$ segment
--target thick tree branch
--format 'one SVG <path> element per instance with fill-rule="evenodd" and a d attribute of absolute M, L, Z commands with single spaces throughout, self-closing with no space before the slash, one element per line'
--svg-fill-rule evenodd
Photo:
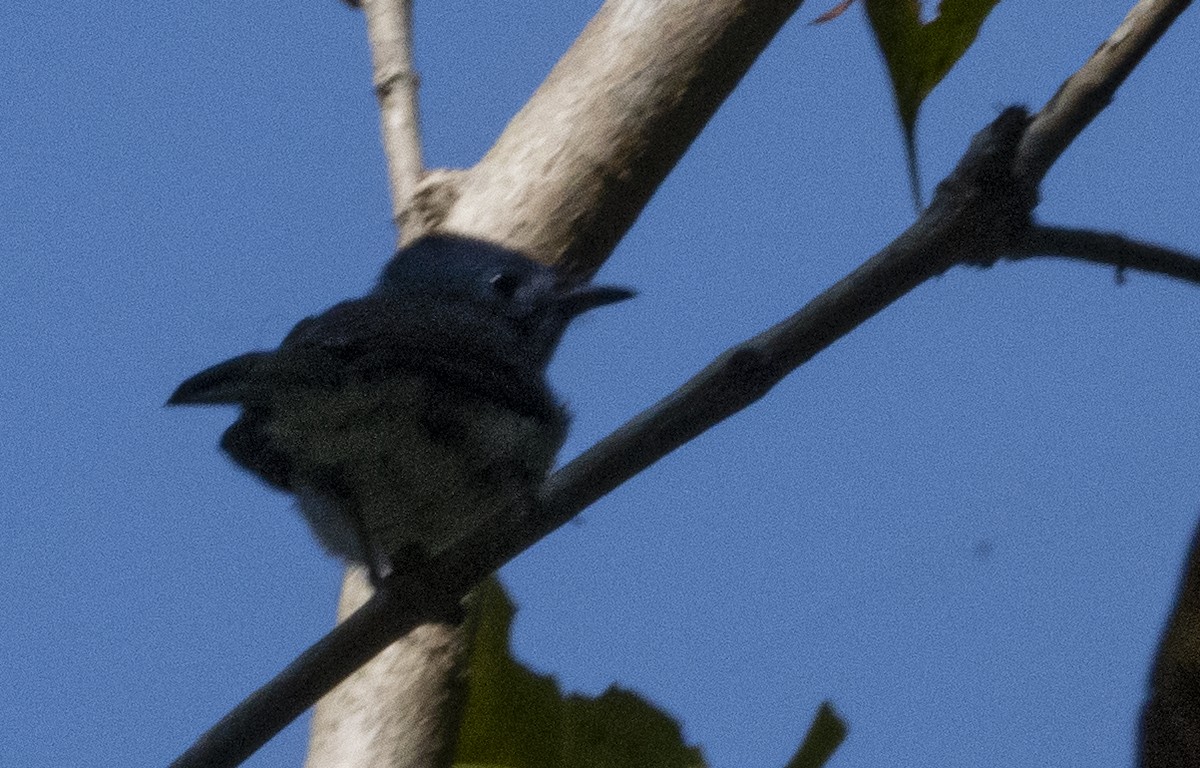
<path fill-rule="evenodd" d="M 458 546 L 416 571 L 397 572 L 363 608 L 207 734 L 177 765 L 234 765 L 218 755 L 249 755 L 361 658 L 370 657 L 418 624 L 443 618 L 432 606 L 443 606 L 588 505 L 685 442 L 764 395 L 781 378 L 925 280 L 959 263 L 989 264 L 1019 249 L 1027 230 L 1036 187 L 1054 160 L 1100 109 L 1132 67 L 1186 3 L 1142 0 L 1107 45 L 1121 53 L 1090 59 L 1082 100 L 1068 82 L 1028 130 L 1021 110 L 1009 110 L 978 137 L 954 173 L 940 186 L 929 208 L 897 240 L 787 320 L 723 354 L 686 384 L 556 473 L 544 487 L 540 512 L 508 532 Z M 580 276 L 592 273 L 634 219 L 650 194 L 794 6 L 795 2 L 710 2 L 610 0 L 483 162 L 456 179 L 452 195 L 423 194 L 446 205 L 442 223 L 448 231 L 491 239 L 551 262 L 561 259 Z M 661 86 L 608 64 L 630 50 L 644 58 L 636 64 L 645 72 L 664 68 L 672 85 Z M 621 118 L 622 109 L 644 118 Z"/>
<path fill-rule="evenodd" d="M 465 671 L 470 642 L 468 627 L 456 621 L 458 599 L 439 599 L 438 593 L 406 587 L 389 591 L 403 597 L 389 608 L 391 618 L 408 622 L 396 625 L 393 638 L 374 634 L 358 645 L 351 637 L 327 652 L 344 670 L 346 657 L 352 655 L 358 664 L 353 675 L 327 693 L 309 690 L 310 676 L 303 666 L 292 665 L 280 676 L 310 696 L 313 692 L 320 698 L 315 708 L 305 768 L 333 768 L 371 766 L 410 768 L 451 765 L 466 690 Z M 337 613 L 339 622 L 349 621 L 374 594 L 363 568 L 348 568 Z M 434 583 L 421 563 L 412 563 L 414 581 L 424 584 Z M 422 598 L 430 601 L 428 607 L 420 607 Z"/>
<path fill-rule="evenodd" d="M 478 165 L 466 171 L 438 171 L 424 175 L 414 191 L 407 183 L 421 170 L 416 137 L 415 102 L 391 101 L 390 82 L 416 85 L 411 76 L 407 7 L 398 0 L 365 0 L 395 205 L 403 243 L 432 230 L 477 237 L 507 246 L 559 268 L 576 279 L 586 279 L 598 268 L 699 132 L 801 0 L 608 0 Z M 357 754 L 362 762 L 400 768 L 434 765 L 423 758 L 447 752 L 432 742 L 445 732 L 427 714 L 439 707 L 452 707 L 458 672 L 447 660 L 447 649 L 464 646 L 463 639 L 446 627 L 423 633 L 427 644 L 395 644 L 321 703 L 314 719 L 308 768 L 342 766 L 342 755 Z M 396 713 L 426 714 L 424 731 L 394 727 Z M 342 609 L 354 607 L 368 595 L 349 578 L 343 589 Z M 443 686 L 423 671 L 438 663 L 444 667 Z M 395 149 L 392 132 L 401 136 Z"/>
<path fill-rule="evenodd" d="M 595 272 L 641 212 L 647 201 L 763 49 L 799 5 L 799 0 L 607 0 L 482 160 L 457 180 L 452 194 L 441 195 L 442 212 L 422 212 L 426 219 L 440 222 L 441 231 L 493 241 L 584 278 Z"/>
<path fill-rule="evenodd" d="M 427 591 L 380 590 L 373 598 L 295 660 L 268 684 L 250 696 L 215 725 L 172 763 L 172 768 L 215 768 L 238 765 L 335 686 L 369 661 L 385 648 L 423 623 L 454 617 L 458 601 L 444 601 L 445 613 L 439 618 L 436 599 Z M 422 571 L 414 570 L 409 572 L 415 580 L 423 580 Z"/>
<path fill-rule="evenodd" d="M 354 669 L 363 668 L 351 684 L 340 685 L 320 701 L 313 718 L 306 768 L 333 768 L 346 765 L 385 765 L 400 768 L 449 765 L 454 741 L 454 726 L 463 698 L 462 668 L 465 664 L 466 639 L 454 625 L 432 621 L 411 632 L 408 626 L 401 641 L 390 644 L 386 651 L 359 658 Z M 415 204 L 419 183 L 424 176 L 417 95 L 419 80 L 413 65 L 412 0 L 348 0 L 363 9 L 372 57 L 374 89 L 378 100 L 382 140 L 386 158 L 398 243 L 413 239 L 426 229 Z M 370 589 L 352 568 L 346 572 L 338 618 L 343 621 L 370 596 Z"/>
<path fill-rule="evenodd" d="M 173 765 L 177 766 L 231 766 L 251 753 L 364 659 L 370 658 L 418 625 L 444 619 L 447 608 L 490 574 L 609 491 L 699 433 L 761 397 L 786 374 L 918 284 L 968 258 L 1009 249 L 1033 205 L 1033 195 L 1010 176 L 1011 160 L 1027 119 L 1023 110 L 1011 108 L 977 138 L 953 175 L 942 183 L 923 216 L 893 243 L 789 319 L 725 353 L 683 387 L 554 474 L 541 491 L 539 511 L 514 526 L 464 540 L 428 563 L 417 562 L 393 574 L 366 604 L 272 681 L 237 707 Z"/>

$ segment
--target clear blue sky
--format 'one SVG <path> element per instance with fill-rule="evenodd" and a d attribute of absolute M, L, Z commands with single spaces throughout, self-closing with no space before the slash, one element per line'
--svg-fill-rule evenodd
<path fill-rule="evenodd" d="M 715 767 L 782 766 L 822 699 L 832 700 L 852 730 L 834 765 L 1127 765 L 1146 672 L 1200 505 L 1200 289 L 1137 274 L 1118 287 L 1110 270 L 1045 261 L 954 272 L 919 289 L 797 372 L 765 400 L 666 459 L 519 559 L 503 573 L 520 606 L 514 640 L 522 656 L 571 690 L 597 694 L 613 681 L 638 690 L 674 714 Z M 0 160 L 0 439 L 1 607 L 0 764 L 26 767 L 161 765 L 329 627 L 341 576 L 282 498 L 231 467 L 215 444 L 232 411 L 161 407 L 181 378 L 239 351 L 274 346 L 297 319 L 367 288 L 393 240 L 361 17 L 331 0 L 294 3 L 137 4 L 7 3 L 0 7 Z M 723 349 L 785 316 L 899 233 L 913 217 L 887 81 L 859 9 L 822 28 L 804 24 L 828 6 L 808 5 L 778 37 L 652 201 L 601 276 L 639 289 L 637 300 L 594 314 L 568 336 L 551 374 L 577 416 L 564 456 L 570 457 L 673 388 Z M 1052 223 L 1104 227 L 1200 251 L 1200 97 L 1194 83 L 1200 23 L 1188 12 L 1049 176 L 1039 214 Z M 595 4 L 471 3 L 419 3 L 417 37 L 429 165 L 468 166 L 483 152 L 593 12 Z M 1001 2 L 970 53 L 926 105 L 919 132 L 926 183 L 947 172 L 974 131 L 1012 101 L 1040 106 L 1121 19 L 1127 2 Z M 300 765 L 307 720 L 275 739 L 251 765 Z"/>

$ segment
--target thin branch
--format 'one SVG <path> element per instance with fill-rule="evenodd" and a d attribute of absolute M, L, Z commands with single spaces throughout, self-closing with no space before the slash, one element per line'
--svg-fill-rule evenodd
<path fill-rule="evenodd" d="M 936 239 L 929 236 L 946 224 L 938 198 L 945 199 L 944 181 L 934 202 L 911 228 L 885 249 L 790 318 L 753 340 L 727 351 L 684 386 L 638 416 L 556 474 L 550 485 L 563 484 L 563 493 L 589 504 L 671 451 L 758 398 L 795 366 L 803 363 L 918 284 L 948 267 L 948 263 L 933 271 L 920 269 L 922 250 L 931 262 L 950 257 L 964 263 L 988 263 L 990 250 L 975 243 L 964 252 L 938 252 Z M 1031 123 L 1020 142 L 1014 162 L 1014 175 L 1027 187 L 1036 187 L 1054 160 L 1100 111 L 1080 94 L 1113 93 L 1135 65 L 1188 3 L 1180 0 L 1139 0 L 1129 15 L 1079 72 L 1072 75 Z M 772 369 L 771 361 L 782 361 L 791 366 L 781 373 Z M 745 389 L 738 397 L 730 397 L 731 384 Z M 597 466 L 595 471 L 575 466 L 582 461 Z M 764 360 L 758 351 L 765 348 L 772 351 Z"/>
<path fill-rule="evenodd" d="M 885 249 L 789 319 L 725 353 L 683 387 L 555 473 L 540 492 L 540 510 L 515 525 L 460 541 L 428 563 L 415 562 L 397 570 L 366 604 L 260 690 L 241 703 L 172 765 L 176 768 L 233 766 L 250 754 L 357 667 L 421 623 L 444 620 L 446 607 L 490 574 L 610 490 L 704 430 L 761 397 L 787 373 L 917 285 L 972 254 L 1000 252 L 1011 247 L 1016 219 L 1008 208 L 1015 199 L 1028 215 L 1033 200 L 1011 185 L 1010 162 L 1027 120 L 1024 110 L 1010 109 L 979 136 L 953 175 L 939 186 L 933 201 L 917 222 Z"/>
<path fill-rule="evenodd" d="M 1118 233 L 1038 225 L 1031 228 L 1017 250 L 1004 256 L 1006 260 L 1017 261 L 1041 257 L 1061 257 L 1114 267 L 1121 271 L 1129 269 L 1171 277 L 1195 284 L 1200 284 L 1200 258 L 1183 251 L 1135 240 Z"/>
<path fill-rule="evenodd" d="M 238 765 L 340 682 L 375 656 L 384 648 L 422 623 L 456 618 L 457 599 L 439 613 L 437 596 L 423 590 L 386 589 L 378 591 L 372 599 L 298 657 L 282 672 L 232 710 L 171 764 L 171 768 L 218 768 Z M 418 563 L 409 576 L 418 581 L 430 580 Z M 420 603 L 413 599 L 419 594 Z"/>
<path fill-rule="evenodd" d="M 392 637 L 403 641 L 386 644 L 357 659 L 355 683 L 338 686 L 318 704 L 312 722 L 306 768 L 326 768 L 345 764 L 349 754 L 363 764 L 449 766 L 453 744 L 453 714 L 463 688 L 458 670 L 465 661 L 465 644 L 454 626 L 433 622 L 420 627 L 416 622 Z M 398 245 L 408 243 L 426 231 L 429 218 L 420 214 L 418 189 L 425 176 L 422 154 L 417 93 L 419 81 L 413 65 L 412 0 L 347 0 L 362 7 L 372 57 L 373 83 L 379 106 L 381 136 L 386 159 Z M 361 606 L 368 589 L 356 580 L 353 569 L 347 571 L 339 604 L 339 620 Z M 234 737 L 234 744 L 247 743 Z M 295 697 L 283 700 L 294 704 Z"/>
<path fill-rule="evenodd" d="M 318 704 L 312 723 L 306 768 L 328 768 L 348 761 L 395 766 L 448 766 L 452 758 L 456 712 L 460 710 L 464 691 L 462 671 L 466 658 L 467 638 L 456 626 L 437 621 L 412 623 L 393 637 L 403 641 L 385 644 L 358 658 L 354 669 L 363 669 L 352 684 L 338 686 Z M 382 143 L 386 157 L 398 245 L 406 245 L 435 227 L 438 218 L 429 215 L 441 201 L 454 199 L 454 173 L 426 174 L 422 157 L 418 99 L 419 79 L 413 64 L 412 0 L 346 0 L 364 11 L 373 68 L 373 82 L 379 106 Z M 338 618 L 343 621 L 364 603 L 370 590 L 351 568 L 345 574 Z M 280 677 L 281 686 L 294 678 L 286 674 Z"/>
<path fill-rule="evenodd" d="M 1171 24 L 1190 4 L 1191 0 L 1138 0 L 1118 27 L 1097 49 L 1085 64 L 1068 79 L 1036 117 L 1025 136 L 1016 168 L 1018 175 L 1039 183 L 1053 164 L 1074 140 L 1111 101 L 1118 88 Z"/>
<path fill-rule="evenodd" d="M 1012 157 L 1027 120 L 1024 110 L 1010 108 L 978 136 L 951 176 L 938 185 L 934 198 L 915 223 L 888 246 L 787 319 L 760 334 L 729 349 L 672 394 L 668 395 L 555 473 L 545 486 L 539 519 L 528 522 L 530 532 L 549 532 L 630 478 L 711 427 L 761 398 L 789 373 L 926 280 L 967 259 L 1005 252 L 1018 239 L 1035 200 L 1010 173 Z"/>
<path fill-rule="evenodd" d="M 572 280 L 584 280 L 599 267 L 700 131 L 801 0 L 608 0 L 479 163 L 469 170 L 425 173 L 414 190 L 405 186 L 421 163 L 399 161 L 390 143 L 387 99 L 381 99 L 385 137 L 403 243 L 428 231 L 481 237 L 557 267 Z M 349 753 L 392 766 L 438 765 L 437 761 L 397 759 L 393 756 L 446 754 L 434 743 L 447 729 L 396 727 L 406 715 L 429 727 L 438 722 L 434 707 L 451 704 L 457 671 L 447 663 L 441 686 L 427 668 L 448 658 L 446 649 L 465 645 L 458 638 L 419 633 L 432 644 L 401 643 L 389 648 L 316 707 L 307 768 L 333 768 Z M 407 51 L 407 25 L 403 20 L 375 23 L 376 14 L 391 9 L 386 0 L 369 0 L 366 7 L 378 85 L 412 69 L 388 51 L 398 44 Z M 354 604 L 357 592 L 349 580 L 343 587 L 342 610 Z"/>
<path fill-rule="evenodd" d="M 473 585 L 603 495 L 697 435 L 763 396 L 780 379 L 921 283 L 958 263 L 988 263 L 1015 251 L 1027 231 L 1037 185 L 1057 157 L 1099 110 L 1136 62 L 1187 3 L 1141 0 L 1109 42 L 1088 62 L 1085 94 L 1107 94 L 1101 102 L 1075 96 L 1076 84 L 1067 83 L 1028 130 L 1021 110 L 1009 110 L 978 136 L 955 172 L 939 186 L 932 202 L 913 225 L 894 242 L 787 320 L 723 354 L 693 379 L 554 474 L 543 488 L 540 511 L 512 529 L 457 545 L 418 571 L 398 571 L 364 606 L 286 671 L 243 703 L 191 749 L 176 766 L 225 766 L 237 763 L 218 756 L 249 755 L 363 658 L 369 658 L 418 624 L 440 618 L 429 606 L 445 606 L 447 596 L 463 596 Z M 600 221 L 573 219 L 567 226 L 583 227 L 570 241 L 589 253 L 605 253 L 633 219 L 655 184 L 641 190 L 628 208 L 605 211 L 618 223 L 599 233 Z M 653 132 L 639 136 L 667 142 L 668 152 L 654 160 L 656 147 L 646 148 L 635 166 L 639 174 L 666 173 L 707 117 L 694 115 L 670 125 L 684 133 L 674 138 Z M 537 185 L 542 178 L 528 169 L 529 155 L 491 173 Z M 712 90 L 718 104 L 745 69 L 720 78 Z M 491 220 L 503 240 L 515 231 Z M 575 138 L 559 133 L 560 150 Z M 1100 56 L 1107 45 L 1121 54 Z M 548 239 L 533 238 L 543 248 Z"/>
<path fill-rule="evenodd" d="M 365 18 L 373 65 L 373 84 L 379 104 L 383 145 L 388 164 L 394 219 L 399 231 L 403 234 L 406 213 L 424 171 L 422 156 L 417 92 L 420 80 L 414 68 L 412 52 L 412 0 L 362 0 L 361 4 Z"/>

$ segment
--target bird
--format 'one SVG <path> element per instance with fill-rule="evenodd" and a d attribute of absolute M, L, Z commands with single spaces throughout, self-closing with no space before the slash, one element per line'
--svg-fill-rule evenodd
<path fill-rule="evenodd" d="M 220 447 L 236 463 L 272 487 L 289 493 L 317 539 L 330 554 L 364 567 L 376 586 L 408 558 L 432 558 L 464 539 L 502 529 L 529 512 L 565 438 L 570 414 L 548 384 L 546 369 L 568 324 L 586 311 L 631 298 L 635 292 L 621 286 L 573 285 L 555 269 L 535 262 L 519 252 L 483 240 L 440 234 L 424 237 L 394 254 L 369 292 L 300 321 L 273 351 L 252 351 L 211 366 L 180 383 L 167 405 L 238 405 L 242 412 L 221 438 Z"/>

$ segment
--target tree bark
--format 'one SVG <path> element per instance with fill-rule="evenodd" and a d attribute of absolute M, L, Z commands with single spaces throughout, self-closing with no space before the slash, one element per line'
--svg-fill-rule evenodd
<path fill-rule="evenodd" d="M 389 647 L 349 677 L 316 705 L 306 768 L 412 768 L 451 764 L 465 691 L 465 663 L 468 653 L 468 627 L 447 623 L 425 623 Z M 361 568 L 348 568 L 338 609 L 338 621 L 343 621 L 371 597 L 372 590 Z"/>
<path fill-rule="evenodd" d="M 416 125 L 415 77 L 404 26 L 405 0 L 365 0 L 368 24 L 397 224 L 402 224 L 401 243 L 433 231 L 486 239 L 551 264 L 584 281 L 598 269 L 713 114 L 795 9 L 801 0 L 608 0 L 479 163 L 470 169 L 424 173 L 414 192 L 409 183 L 421 160 Z M 464 630 L 438 624 L 424 625 L 362 668 L 317 704 L 306 768 L 449 766 L 457 718 L 450 716 L 461 702 L 463 653 L 469 643 Z M 352 570 L 345 578 L 339 621 L 368 599 L 370 590 Z"/>

